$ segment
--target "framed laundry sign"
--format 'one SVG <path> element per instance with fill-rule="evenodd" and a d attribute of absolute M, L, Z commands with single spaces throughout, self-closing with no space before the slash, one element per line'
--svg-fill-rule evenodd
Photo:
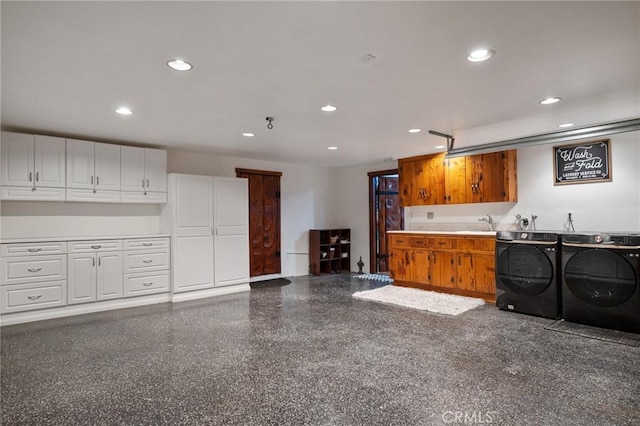
<path fill-rule="evenodd" d="M 612 181 L 612 176 L 611 172 L 610 139 L 605 139 L 575 144 L 559 146 L 553 147 L 554 157 L 554 184 L 556 185 Z"/>

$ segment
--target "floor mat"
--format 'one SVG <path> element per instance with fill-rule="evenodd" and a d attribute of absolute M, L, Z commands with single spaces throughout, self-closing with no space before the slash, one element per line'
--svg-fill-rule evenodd
<path fill-rule="evenodd" d="M 354 278 L 365 279 L 376 280 L 388 282 L 392 282 L 394 281 L 390 276 L 383 274 L 359 274 L 354 276 L 356 277 Z"/>
<path fill-rule="evenodd" d="M 356 298 L 398 305 L 411 308 L 449 315 L 457 315 L 484 304 L 482 299 L 446 294 L 423 290 L 390 285 L 382 287 L 371 290 L 356 292 L 352 296 Z"/>
<path fill-rule="evenodd" d="M 279 278 L 275 279 L 271 279 L 262 281 L 252 282 L 250 283 L 250 287 L 253 288 L 259 288 L 278 287 L 287 285 L 291 283 L 292 282 L 288 279 L 284 278 Z"/>
<path fill-rule="evenodd" d="M 594 339 L 636 347 L 640 347 L 640 334 L 631 333 L 615 330 L 601 328 L 560 320 L 559 320 L 544 328 L 546 329 L 579 336 Z"/>

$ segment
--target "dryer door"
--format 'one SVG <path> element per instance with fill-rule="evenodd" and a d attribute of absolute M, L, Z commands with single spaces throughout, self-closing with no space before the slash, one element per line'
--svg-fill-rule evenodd
<path fill-rule="evenodd" d="M 633 295 L 637 285 L 636 273 L 630 263 L 624 257 L 624 252 L 618 253 L 612 250 L 598 249 L 586 249 L 578 252 L 567 260 L 564 270 L 564 280 L 571 293 L 584 302 L 593 305 L 603 307 L 611 307 L 623 304 Z"/>
<path fill-rule="evenodd" d="M 509 245 L 509 246 L 500 253 L 497 258 L 497 272 L 498 286 L 501 285 L 510 291 L 517 294 L 531 296 L 538 294 L 546 290 L 551 283 L 554 277 L 554 268 L 552 262 L 544 251 L 537 247 L 531 245 L 519 244 Z M 556 257 L 556 252 L 552 251 L 552 256 Z"/>

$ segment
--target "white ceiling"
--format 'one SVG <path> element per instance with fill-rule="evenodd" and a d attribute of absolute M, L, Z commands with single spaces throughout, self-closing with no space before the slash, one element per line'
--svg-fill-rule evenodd
<path fill-rule="evenodd" d="M 640 116 L 640 2 L 98 2 L 1 2 L 2 129 L 54 134 L 94 140 L 145 144 L 267 160 L 322 166 L 354 165 L 431 152 L 445 140 L 426 133 L 430 129 L 450 134 L 502 122 L 530 120 L 537 125 L 529 131 L 553 131 L 560 122 L 573 121 L 578 126 Z M 470 63 L 465 59 L 469 51 L 478 47 L 492 47 L 498 54 L 486 63 Z M 170 58 L 182 58 L 194 64 L 193 71 L 179 73 L 165 66 Z M 537 102 L 548 96 L 562 96 L 562 103 L 544 107 Z M 113 110 L 122 104 L 133 108 L 134 116 L 120 117 Z M 337 113 L 322 113 L 319 108 L 327 103 L 339 106 Z M 364 65 L 357 60 L 367 53 L 377 57 Z M 274 129 L 267 130 L 265 116 L 274 116 Z M 456 146 L 472 145 L 478 141 L 456 139 Z M 422 134 L 408 134 L 408 128 L 423 128 Z M 241 132 L 254 132 L 255 138 L 242 138 Z M 331 144 L 340 147 L 336 152 L 326 150 Z"/>

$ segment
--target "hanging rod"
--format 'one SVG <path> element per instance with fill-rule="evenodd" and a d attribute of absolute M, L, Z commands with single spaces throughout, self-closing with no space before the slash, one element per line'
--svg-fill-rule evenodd
<path fill-rule="evenodd" d="M 479 154 L 498 151 L 526 146 L 544 144 L 566 142 L 581 139 L 605 136 L 620 133 L 630 132 L 640 130 L 640 118 L 636 118 L 627 120 L 597 125 L 586 126 L 580 128 L 547 133 L 508 140 L 465 147 L 455 148 L 447 151 L 446 157 L 453 157 Z"/>

